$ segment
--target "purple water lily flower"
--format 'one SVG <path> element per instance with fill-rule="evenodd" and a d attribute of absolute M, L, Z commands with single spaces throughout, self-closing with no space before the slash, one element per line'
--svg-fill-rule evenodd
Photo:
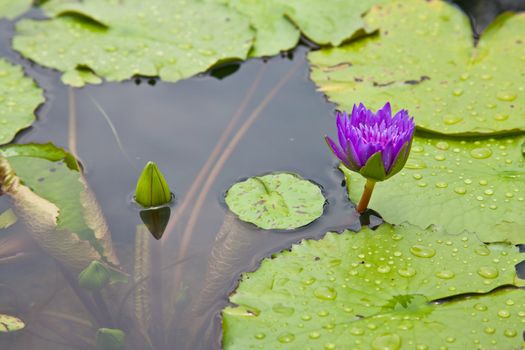
<path fill-rule="evenodd" d="M 414 133 L 415 123 L 406 110 L 401 110 L 392 116 L 390 103 L 387 103 L 375 113 L 367 109 L 362 103 L 358 106 L 354 105 L 351 116 L 344 112 L 337 112 L 337 125 L 339 145 L 327 135 L 325 138 L 331 150 L 342 162 L 348 169 L 359 173 L 367 179 L 367 186 L 373 188 L 375 182 L 387 179 L 400 171 L 404 166 L 408 157 Z"/>

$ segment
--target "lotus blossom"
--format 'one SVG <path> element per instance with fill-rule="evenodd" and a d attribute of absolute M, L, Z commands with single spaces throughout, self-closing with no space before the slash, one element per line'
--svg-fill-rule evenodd
<path fill-rule="evenodd" d="M 392 117 L 391 104 L 387 103 L 375 113 L 368 109 L 362 104 L 358 106 L 354 105 L 351 116 L 344 112 L 337 112 L 337 125 L 339 145 L 329 137 L 325 137 L 329 147 L 335 155 L 348 169 L 359 173 L 367 179 L 367 185 L 371 194 L 375 182 L 387 179 L 400 171 L 404 166 L 408 157 L 414 133 L 415 123 L 406 110 L 401 110 Z M 358 211 L 367 209 L 358 206 Z"/>

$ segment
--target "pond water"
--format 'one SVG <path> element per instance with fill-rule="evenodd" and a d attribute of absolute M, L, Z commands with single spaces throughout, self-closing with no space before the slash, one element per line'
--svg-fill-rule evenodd
<path fill-rule="evenodd" d="M 289 54 L 264 60 L 254 59 L 241 64 L 236 72 L 220 80 L 207 74 L 172 84 L 146 78 L 72 90 L 60 82 L 58 73 L 29 64 L 8 47 L 12 32 L 12 22 L 0 21 L 0 55 L 23 65 L 45 90 L 47 101 L 38 111 L 38 122 L 17 137 L 16 142 L 49 142 L 71 149 L 70 116 L 76 116 L 76 148 L 88 181 L 106 216 L 118 254 L 128 272 L 132 272 L 136 225 L 141 223 L 138 210 L 131 200 L 136 181 L 144 164 L 150 160 L 155 161 L 163 172 L 177 199 L 171 209 L 172 220 L 161 241 L 151 239 L 152 251 L 162 251 L 161 293 L 157 288 L 152 294 L 163 297 L 153 302 L 166 313 L 166 344 L 153 340 L 159 349 L 208 349 L 220 347 L 220 310 L 227 305 L 228 294 L 233 290 L 241 273 L 254 270 L 261 259 L 305 238 L 321 238 L 326 231 L 360 227 L 342 186 L 343 178 L 322 137 L 324 133 L 332 133 L 335 106 L 329 103 L 308 78 L 307 46 L 301 46 Z M 13 262 L 3 263 L 0 249 L 0 305 L 3 311 L 11 311 L 27 321 L 28 329 L 22 336 L 0 337 L 0 349 L 40 350 L 93 349 L 90 338 L 97 327 L 90 325 L 91 318 L 52 260 L 22 239 L 25 228 L 19 223 L 1 233 L 0 247 L 11 247 L 15 239 L 29 254 Z M 252 225 L 236 222 L 250 243 L 242 242 L 228 255 L 234 265 L 225 265 L 221 279 L 206 280 L 208 268 L 219 262 L 210 260 L 211 249 L 228 250 L 215 240 L 227 212 L 223 197 L 226 190 L 240 179 L 274 171 L 295 172 L 321 185 L 328 202 L 323 216 L 307 227 L 289 232 L 261 231 Z M 133 296 L 126 292 L 132 287 L 132 283 L 116 287 L 105 295 L 113 319 L 100 326 L 114 327 L 115 322 L 130 335 L 139 332 L 130 320 L 133 312 Z M 479 31 L 500 11 L 525 5 L 519 0 L 487 4 L 483 1 L 458 1 L 475 16 L 475 26 Z M 224 140 L 217 158 L 208 160 L 233 117 L 239 119 Z M 213 299 L 200 298 L 205 287 L 212 288 Z M 144 349 L 144 343 L 130 341 L 128 349 Z M 195 189 L 191 189 L 203 167 L 208 167 Z M 118 139 L 97 105 L 104 110 L 118 135 Z M 0 198 L 0 211 L 10 206 L 7 198 Z"/>

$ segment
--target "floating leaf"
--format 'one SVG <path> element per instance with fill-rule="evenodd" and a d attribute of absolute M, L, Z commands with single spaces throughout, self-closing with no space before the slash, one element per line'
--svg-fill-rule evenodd
<path fill-rule="evenodd" d="M 113 280 L 118 279 L 121 273 L 115 269 L 120 265 L 112 246 L 110 232 L 100 209 L 71 155 L 50 144 L 44 145 L 30 144 L 21 146 L 6 146 L 0 149 L 0 168 L 2 191 L 11 197 L 17 213 L 25 222 L 33 238 L 52 255 L 70 268 L 79 272 L 83 270 L 94 260 L 104 262 L 110 270 Z"/>
<path fill-rule="evenodd" d="M 9 19 L 13 19 L 17 17 L 25 12 L 31 8 L 33 1 L 31 0 L 0 0 L 0 19 L 5 18 Z"/>
<path fill-rule="evenodd" d="M 25 327 L 25 323 L 20 319 L 16 317 L 9 315 L 4 314 L 0 314 L 0 333 L 2 332 L 6 333 L 17 331 L 22 329 Z"/>
<path fill-rule="evenodd" d="M 12 209 L 8 209 L 1 214 L 0 215 L 0 229 L 4 229 L 9 227 L 11 226 L 17 222 L 17 218 L 15 213 L 14 213 Z"/>
<path fill-rule="evenodd" d="M 406 221 L 424 227 L 435 223 L 442 226 L 449 232 L 459 233 L 464 230 L 475 232 L 481 240 L 487 242 L 508 241 L 516 244 L 525 242 L 525 215 L 525 159 L 521 153 L 520 146 L 525 137 L 506 138 L 476 141 L 435 139 L 427 139 L 416 137 L 413 142 L 412 150 L 404 170 L 384 184 L 378 184 L 375 188 L 369 207 L 379 212 L 385 221 L 396 224 Z M 355 202 L 359 200 L 364 184 L 360 176 L 352 174 L 343 169 L 346 175 L 350 198 Z"/>
<path fill-rule="evenodd" d="M 0 57 L 0 144 L 5 144 L 12 140 L 18 131 L 28 127 L 35 121 L 34 111 L 44 100 L 43 92 L 32 79 L 25 76 L 21 67 L 12 65 Z"/>
<path fill-rule="evenodd" d="M 216 0 L 215 2 L 225 3 L 248 17 L 252 25 L 256 30 L 256 36 L 254 46 L 250 56 L 270 56 L 295 47 L 299 40 L 301 32 L 312 41 L 321 45 L 332 45 L 336 46 L 351 38 L 360 30 L 370 31 L 372 28 L 365 28 L 361 17 L 372 5 L 385 2 L 385 0 L 367 0 L 351 1 L 329 0 L 310 0 L 307 5 L 301 0 Z"/>
<path fill-rule="evenodd" d="M 522 77 L 525 73 L 525 14 L 505 14 L 499 17 L 483 34 L 475 47 L 469 19 L 455 6 L 443 1 L 404 0 L 375 7 L 364 18 L 368 26 L 381 26 L 378 34 L 336 49 L 325 49 L 309 54 L 309 60 L 313 67 L 311 77 L 321 89 L 342 109 L 350 110 L 354 103 L 362 102 L 377 109 L 390 100 L 395 110 L 406 108 L 414 115 L 418 127 L 440 133 L 461 135 L 507 133 L 525 130 L 525 87 Z"/>
<path fill-rule="evenodd" d="M 253 177 L 232 186 L 228 191 L 225 200 L 231 211 L 238 215 L 241 220 L 250 222 L 264 229 L 293 229 L 307 225 L 322 215 L 325 201 L 324 197 L 319 186 L 294 174 L 286 173 L 277 173 Z"/>
<path fill-rule="evenodd" d="M 222 5 L 196 1 L 172 0 L 153 0 L 145 2 L 140 0 L 119 1 L 101 0 L 79 2 L 67 2 L 53 6 L 54 17 L 46 20 L 23 20 L 17 23 L 13 46 L 25 56 L 41 65 L 63 71 L 63 82 L 76 86 L 98 82 L 97 76 L 112 81 L 121 81 L 137 75 L 158 76 L 164 80 L 174 82 L 201 73 L 219 62 L 235 59 L 245 59 L 252 44 L 253 34 L 246 19 L 236 12 Z"/>
<path fill-rule="evenodd" d="M 320 241 L 308 240 L 263 261 L 258 271 L 245 274 L 236 292 L 229 300 L 238 306 L 226 308 L 223 312 L 223 345 L 225 349 L 305 349 L 309 347 L 319 349 L 437 349 L 445 346 L 449 349 L 489 349 L 495 346 L 500 349 L 518 348 L 521 344 L 521 334 L 525 317 L 525 291 L 517 289 L 500 291 L 487 295 L 466 297 L 464 293 L 486 293 L 501 285 L 523 284 L 524 280 L 518 280 L 513 266 L 522 259 L 517 248 L 509 244 L 483 244 L 473 234 L 451 235 L 434 228 L 424 230 L 408 225 L 395 227 L 385 224 L 374 231 L 365 227 L 359 232 L 329 233 Z M 433 302 L 451 296 L 455 298 Z"/>

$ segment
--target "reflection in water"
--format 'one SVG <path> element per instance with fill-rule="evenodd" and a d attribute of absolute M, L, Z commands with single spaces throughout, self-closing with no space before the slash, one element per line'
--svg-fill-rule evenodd
<path fill-rule="evenodd" d="M 82 291 L 75 290 L 75 276 L 64 274 L 55 262 L 24 239 L 0 252 L 0 311 L 19 316 L 29 325 L 24 333 L 0 338 L 0 349 L 46 350 L 93 349 L 96 330 L 100 327 L 119 327 L 127 333 L 127 349 L 218 349 L 220 342 L 220 312 L 242 272 L 254 270 L 261 259 L 304 238 L 320 238 L 326 231 L 360 227 L 340 185 L 342 178 L 324 143 L 322 131 L 332 129 L 334 110 L 309 80 L 304 48 L 299 47 L 292 56 L 245 62 L 232 76 L 225 71 L 214 74 L 223 80 L 204 75 L 171 85 L 152 79 L 139 79 L 119 84 L 110 83 L 76 90 L 77 148 L 89 182 L 106 216 L 118 254 L 126 271 L 132 276 L 128 284 L 111 286 L 103 290 L 102 296 L 111 315 L 103 319 L 92 317 L 92 309 L 100 309 L 95 298 L 85 297 Z M 323 217 L 305 228 L 289 232 L 262 231 L 227 214 L 222 195 L 237 180 L 271 171 L 292 171 L 322 185 L 329 204 Z M 54 142 L 62 147 L 68 145 L 68 90 L 59 81 L 58 74 L 26 63 L 28 70 L 46 90 L 48 101 L 39 111 L 39 123 L 18 137 L 18 142 Z M 170 213 L 140 213 L 128 202 L 140 170 L 147 160 L 156 161 L 179 200 L 172 209 L 171 221 L 165 226 Z M 0 23 L 0 53 L 15 61 L 21 61 L 7 46 L 11 30 L 7 24 Z M 119 133 L 123 147 L 133 162 L 133 167 L 123 155 L 106 121 L 90 96 L 102 107 Z M 26 237 L 22 224 L 17 224 L 1 234 L 0 245 L 8 237 Z M 32 252 L 25 258 L 10 262 L 2 257 Z M 0 211 L 9 208 L 9 202 L 3 196 L 0 200 Z M 377 224 L 378 218 L 371 215 L 370 223 Z"/>

